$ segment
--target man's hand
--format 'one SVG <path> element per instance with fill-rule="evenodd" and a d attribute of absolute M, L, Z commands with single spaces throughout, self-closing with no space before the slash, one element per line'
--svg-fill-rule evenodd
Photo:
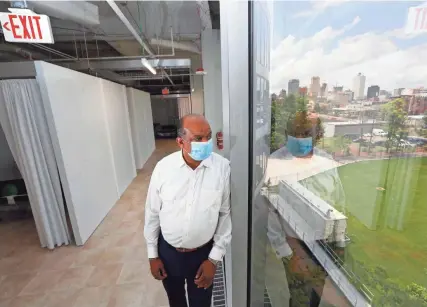
<path fill-rule="evenodd" d="M 199 268 L 195 277 L 195 284 L 199 287 L 197 288 L 202 288 L 206 289 L 208 288 L 212 285 L 214 277 L 216 271 L 216 267 L 211 261 L 207 260 L 203 262 Z"/>
<path fill-rule="evenodd" d="M 165 269 L 163 263 L 160 258 L 149 259 L 151 272 L 154 278 L 158 280 L 162 280 L 166 278 L 167 276 L 166 270 Z"/>

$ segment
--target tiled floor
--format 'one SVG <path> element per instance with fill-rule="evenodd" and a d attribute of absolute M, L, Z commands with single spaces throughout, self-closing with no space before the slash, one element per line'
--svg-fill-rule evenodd
<path fill-rule="evenodd" d="M 0 225 L 0 307 L 133 307 L 151 307 L 168 306 L 162 285 L 151 277 L 143 235 L 144 204 L 151 172 L 157 161 L 166 155 L 176 150 L 175 143 L 171 141 L 158 141 L 156 150 L 127 190 L 89 240 L 84 247 L 69 246 L 50 251 L 40 248 L 34 224 L 31 220 Z"/>

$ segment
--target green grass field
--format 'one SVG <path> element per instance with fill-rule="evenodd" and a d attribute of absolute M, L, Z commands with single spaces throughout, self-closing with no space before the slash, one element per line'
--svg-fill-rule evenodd
<path fill-rule="evenodd" d="M 345 259 L 346 265 L 358 273 L 355 263 L 360 262 L 371 268 L 382 267 L 388 276 L 384 279 L 395 280 L 404 285 L 414 282 L 427 288 L 427 158 L 398 158 L 389 160 L 367 161 L 350 164 L 340 167 L 338 171 L 344 190 L 346 198 L 346 212 L 344 212 L 348 218 L 347 232 L 352 241 L 347 248 Z M 308 177 L 308 181 L 313 179 Z"/>

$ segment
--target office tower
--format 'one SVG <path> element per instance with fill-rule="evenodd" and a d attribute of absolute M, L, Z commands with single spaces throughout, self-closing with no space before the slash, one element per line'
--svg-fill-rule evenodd
<path fill-rule="evenodd" d="M 288 83 L 288 93 L 289 95 L 293 94 L 294 95 L 298 95 L 299 89 L 299 80 L 297 79 L 290 79 Z"/>
<path fill-rule="evenodd" d="M 380 88 L 378 85 L 373 85 L 369 87 L 368 86 L 367 95 L 367 99 L 374 98 L 379 96 Z"/>
<path fill-rule="evenodd" d="M 318 98 L 317 97 L 320 93 L 320 78 L 317 76 L 315 76 L 311 78 L 310 91 L 310 96 L 314 98 Z"/>
<path fill-rule="evenodd" d="M 402 92 L 404 89 L 405 88 L 396 88 L 398 89 L 394 89 L 393 92 L 393 96 L 396 97 L 401 96 Z"/>
<path fill-rule="evenodd" d="M 327 93 L 327 83 L 322 83 L 322 85 L 320 89 L 320 95 L 321 97 L 325 97 Z"/>
<path fill-rule="evenodd" d="M 353 87 L 354 97 L 356 100 L 365 98 L 364 97 L 364 91 L 366 79 L 366 76 L 365 76 L 360 73 L 358 73 L 358 75 L 354 77 L 353 82 Z"/>
<path fill-rule="evenodd" d="M 380 90 L 379 93 L 380 96 L 389 97 L 391 96 L 391 93 L 386 90 Z"/>
<path fill-rule="evenodd" d="M 284 89 L 282 89 L 279 95 L 280 98 L 285 98 L 287 94 L 286 90 Z"/>
<path fill-rule="evenodd" d="M 342 92 L 343 90 L 343 86 L 334 86 L 333 88 L 333 92 L 338 93 L 338 92 Z"/>
<path fill-rule="evenodd" d="M 344 90 L 344 93 L 348 100 L 348 102 L 350 102 L 354 100 L 354 92 L 350 90 L 346 90 L 345 92 Z"/>

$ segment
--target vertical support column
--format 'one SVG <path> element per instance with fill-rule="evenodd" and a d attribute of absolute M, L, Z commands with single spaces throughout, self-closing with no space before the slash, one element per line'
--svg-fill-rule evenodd
<path fill-rule="evenodd" d="M 214 140 L 216 133 L 223 130 L 223 117 L 221 76 L 221 47 L 220 30 L 212 29 L 207 29 L 202 32 L 202 56 L 204 65 L 204 69 L 209 73 L 203 77 L 204 89 L 203 93 L 204 95 L 204 109 L 205 115 L 211 126 Z M 224 151 L 218 150 L 215 144 L 214 151 L 222 155 Z"/>
<path fill-rule="evenodd" d="M 249 157 L 250 151 L 249 144 L 249 124 L 250 118 L 249 97 L 249 31 L 248 22 L 249 6 L 248 1 L 220 1 L 221 29 L 221 60 L 223 120 L 225 156 L 229 158 L 231 163 L 231 195 L 233 234 L 231 245 L 225 258 L 228 307 L 241 307 L 248 306 L 248 288 L 250 275 L 249 230 L 250 217 L 249 212 L 249 189 L 251 185 L 249 169 Z"/>

